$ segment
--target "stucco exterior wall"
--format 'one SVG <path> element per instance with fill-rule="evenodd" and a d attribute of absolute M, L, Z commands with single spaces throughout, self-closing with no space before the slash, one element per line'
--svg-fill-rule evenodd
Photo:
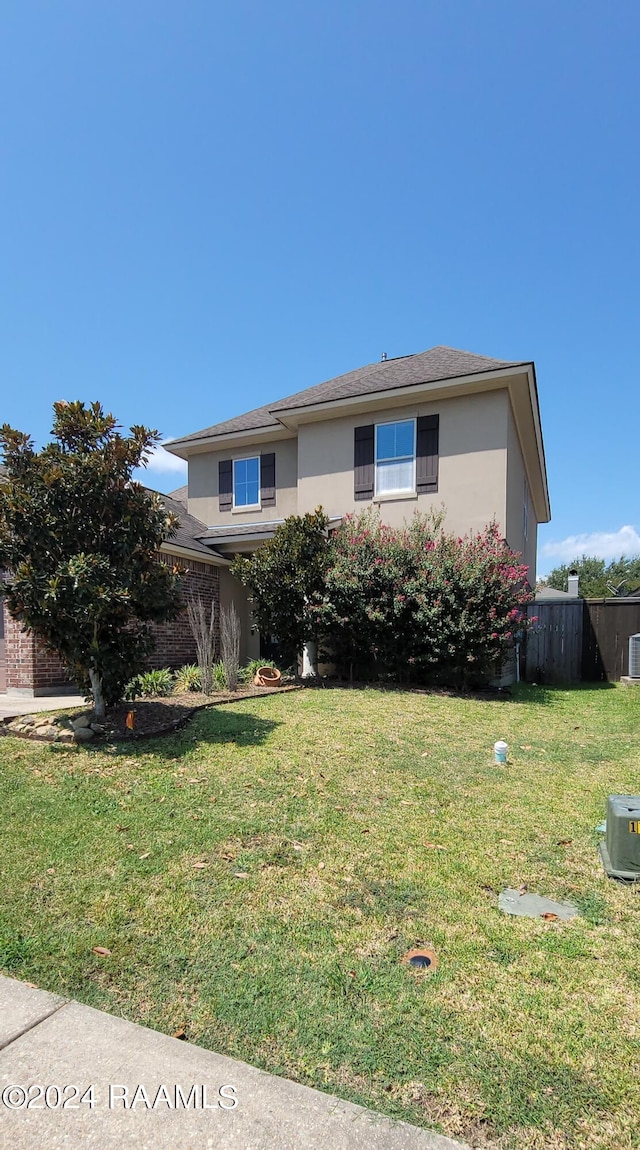
<path fill-rule="evenodd" d="M 516 425 L 510 405 L 508 415 L 507 483 L 507 504 L 506 537 L 510 547 L 522 554 L 524 562 L 529 569 L 529 580 L 531 587 L 535 585 L 536 572 L 537 524 L 528 483 L 525 488 L 526 475 L 524 461 Z M 528 501 L 527 529 L 526 538 L 524 532 L 524 512 L 525 496 Z"/>
<path fill-rule="evenodd" d="M 256 446 L 222 450 L 192 455 L 189 460 L 189 512 L 208 526 L 214 525 L 228 525 L 236 527 L 248 522 L 271 521 L 297 513 L 297 440 L 293 438 L 260 444 Z M 275 452 L 276 504 L 262 509 L 220 511 L 218 505 L 218 465 L 221 460 L 243 458 L 271 452 Z"/>
<path fill-rule="evenodd" d="M 298 513 L 303 514 L 321 504 L 328 515 L 338 515 L 361 511 L 371 503 L 354 499 L 354 427 L 371 422 L 382 422 L 433 414 L 439 414 L 439 473 L 438 492 L 432 495 L 404 496 L 374 500 L 379 507 L 383 521 L 398 527 L 417 509 L 422 512 L 446 506 L 445 529 L 459 534 L 482 529 L 494 516 L 503 534 L 506 529 L 507 446 L 508 440 L 509 402 L 506 388 L 481 394 L 387 409 L 304 425 L 299 428 L 298 457 Z"/>
<path fill-rule="evenodd" d="M 251 605 L 248 600 L 247 589 L 230 574 L 228 568 L 221 568 L 220 573 L 220 608 L 234 604 L 239 615 L 241 627 L 241 644 L 240 663 L 244 664 L 260 655 L 260 638 L 256 629 L 252 627 Z"/>

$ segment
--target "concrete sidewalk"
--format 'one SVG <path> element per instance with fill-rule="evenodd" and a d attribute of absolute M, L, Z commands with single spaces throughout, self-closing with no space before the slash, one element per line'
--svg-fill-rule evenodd
<path fill-rule="evenodd" d="M 461 1144 L 259 1070 L 248 1065 L 0 976 L 0 1147 L 15 1150 L 107 1150 L 132 1146 L 139 1150 L 214 1150 L 325 1150 L 467 1150 Z"/>
<path fill-rule="evenodd" d="M 86 705 L 84 696 L 73 694 L 69 694 L 57 696 L 27 697 L 0 694 L 0 719 L 17 717 L 21 715 L 34 714 Z"/>

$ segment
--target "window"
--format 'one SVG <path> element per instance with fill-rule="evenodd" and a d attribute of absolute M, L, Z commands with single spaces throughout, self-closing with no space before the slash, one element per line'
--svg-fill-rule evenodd
<path fill-rule="evenodd" d="M 260 457 L 255 457 L 233 460 L 233 504 L 234 508 L 249 507 L 256 507 L 260 505 Z"/>
<path fill-rule="evenodd" d="M 415 419 L 375 425 L 375 495 L 416 490 L 415 473 Z"/>

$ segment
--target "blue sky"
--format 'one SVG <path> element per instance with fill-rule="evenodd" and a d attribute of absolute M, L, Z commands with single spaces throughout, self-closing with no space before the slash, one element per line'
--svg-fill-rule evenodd
<path fill-rule="evenodd" d="M 1 8 L 0 157 L 2 224 L 0 231 L 0 418 L 44 440 L 50 430 L 53 400 L 99 398 L 125 426 L 142 421 L 176 437 L 368 362 L 446 344 L 505 359 L 536 360 L 553 517 L 540 531 L 540 573 L 577 551 L 610 555 L 640 552 L 637 472 L 640 152 L 638 145 L 640 5 L 636 1 L 514 0 L 344 0 L 322 4 L 143 0 L 8 0 Z M 148 482 L 167 491 L 183 481 L 179 463 L 166 457 L 148 471 Z"/>

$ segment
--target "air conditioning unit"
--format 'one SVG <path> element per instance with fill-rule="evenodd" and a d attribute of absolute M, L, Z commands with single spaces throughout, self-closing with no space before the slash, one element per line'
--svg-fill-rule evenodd
<path fill-rule="evenodd" d="M 632 678 L 640 679 L 640 632 L 629 637 L 629 677 Z"/>
<path fill-rule="evenodd" d="M 605 871 L 611 877 L 629 881 L 640 880 L 640 796 L 610 795 L 607 802 L 606 839 L 600 845 L 600 852 Z"/>

